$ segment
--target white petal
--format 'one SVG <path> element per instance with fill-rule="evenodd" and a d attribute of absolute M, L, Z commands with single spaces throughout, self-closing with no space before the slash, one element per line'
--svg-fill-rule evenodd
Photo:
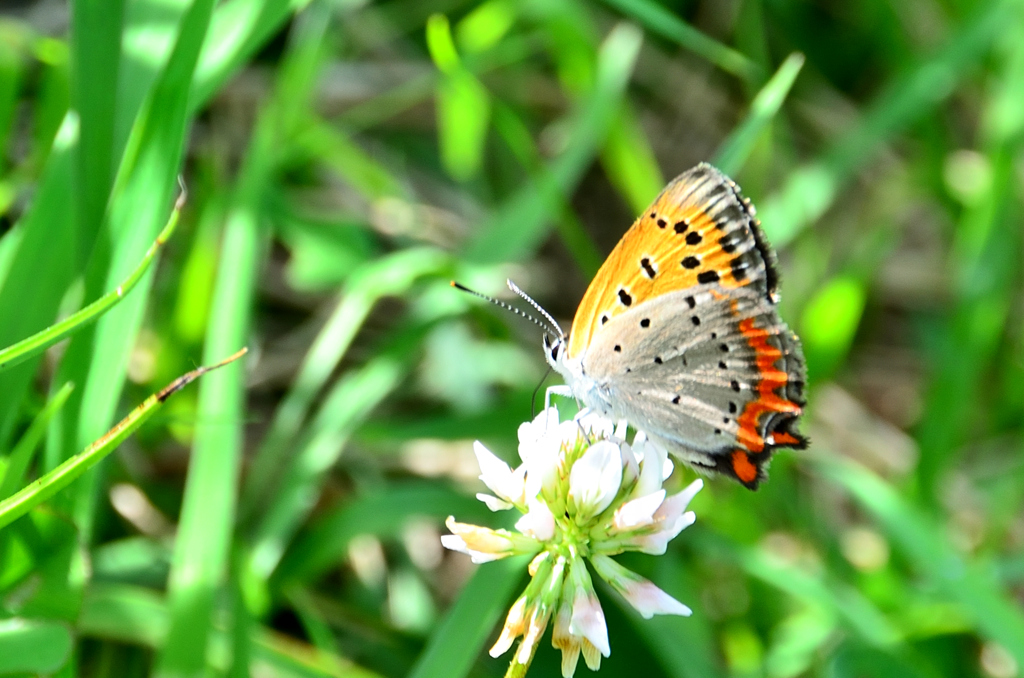
<path fill-rule="evenodd" d="M 575 643 L 559 649 L 562 651 L 561 672 L 562 678 L 573 678 L 578 662 L 580 651 L 580 643 Z"/>
<path fill-rule="evenodd" d="M 638 478 L 640 471 L 636 455 L 629 444 L 623 441 L 619 443 L 622 468 L 622 477 L 621 484 L 628 485 L 632 483 Z"/>
<path fill-rule="evenodd" d="M 441 542 L 444 547 L 457 552 L 463 553 L 470 556 L 473 563 L 478 564 L 495 561 L 505 557 L 508 553 L 489 553 L 470 549 L 462 538 L 457 535 L 441 535 Z"/>
<path fill-rule="evenodd" d="M 490 490 L 494 492 L 499 498 L 513 504 L 522 494 L 523 488 L 522 480 L 516 477 L 509 465 L 492 453 L 477 440 L 474 444 L 474 451 L 481 471 L 480 478 Z"/>
<path fill-rule="evenodd" d="M 661 489 L 663 478 L 663 465 L 667 455 L 663 449 L 646 441 L 642 433 L 638 433 L 634 440 L 633 448 L 641 453 L 643 457 L 643 461 L 641 465 L 638 482 L 631 494 L 635 497 L 642 497 L 653 493 Z"/>
<path fill-rule="evenodd" d="M 581 648 L 585 662 L 590 670 L 594 672 L 598 671 L 600 669 L 601 661 L 601 655 L 599 650 L 592 644 L 585 640 L 584 640 Z"/>
<path fill-rule="evenodd" d="M 546 452 L 552 443 L 560 422 L 559 415 L 556 407 L 552 406 L 540 412 L 532 421 L 521 424 L 518 430 L 519 446 L 519 452 L 521 459 L 525 461 L 535 454 Z"/>
<path fill-rule="evenodd" d="M 661 555 L 666 552 L 668 542 L 674 538 L 684 529 L 695 522 L 695 513 L 688 511 L 671 523 L 665 522 L 663 528 L 654 533 L 629 539 L 626 543 L 632 544 L 641 551 L 653 555 Z"/>
<path fill-rule="evenodd" d="M 554 517 L 546 503 L 541 500 L 534 498 L 529 502 L 529 511 L 516 522 L 515 527 L 522 533 L 541 541 L 548 541 L 553 537 L 555 529 L 555 522 Z"/>
<path fill-rule="evenodd" d="M 525 631 L 527 608 L 527 600 L 525 596 L 521 596 L 509 610 L 499 638 L 488 652 L 493 657 L 498 657 L 509 649 L 516 638 Z"/>
<path fill-rule="evenodd" d="M 692 499 L 703 488 L 703 480 L 697 479 L 680 492 L 667 498 L 655 514 L 656 519 L 670 522 L 674 522 L 685 510 Z"/>
<path fill-rule="evenodd" d="M 674 464 L 671 458 L 665 457 L 663 464 L 663 481 L 668 479 L 672 474 L 674 470 Z"/>
<path fill-rule="evenodd" d="M 526 537 L 514 536 L 506 530 L 496 530 L 455 521 L 450 515 L 446 520 L 446 525 L 453 534 L 441 536 L 442 545 L 447 548 L 468 554 L 474 563 L 488 562 L 511 555 L 516 552 L 525 553 L 538 546 Z"/>
<path fill-rule="evenodd" d="M 588 640 L 607 658 L 610 654 L 610 647 L 606 622 L 602 608 L 592 590 L 589 595 L 586 591 L 578 590 L 574 599 L 570 624 L 570 632 L 574 635 L 582 636 Z"/>
<path fill-rule="evenodd" d="M 646 619 L 651 619 L 655 614 L 689 616 L 693 613 L 690 608 L 677 600 L 650 582 L 634 585 L 623 592 L 624 598 Z"/>
<path fill-rule="evenodd" d="M 514 505 L 494 496 L 484 493 L 477 493 L 476 498 L 482 502 L 493 512 L 510 509 Z"/>
<path fill-rule="evenodd" d="M 559 482 L 559 470 L 561 466 L 562 460 L 559 450 L 560 446 L 553 447 L 553 451 L 533 455 L 523 463 L 526 473 L 525 478 L 524 497 L 527 501 L 543 492 L 548 493 L 552 491 Z"/>
<path fill-rule="evenodd" d="M 618 492 L 622 479 L 622 459 L 618 445 L 608 441 L 599 441 L 588 448 L 581 458 L 575 462 L 570 472 L 569 485 L 569 499 L 574 501 L 579 519 L 586 520 L 598 514 L 610 505 Z"/>
<path fill-rule="evenodd" d="M 443 546 L 448 549 L 468 555 L 470 555 L 470 552 L 464 540 L 459 535 L 442 535 L 440 538 Z"/>
<path fill-rule="evenodd" d="M 616 510 L 613 522 L 614 528 L 619 531 L 625 531 L 652 523 L 654 514 L 662 504 L 666 493 L 663 488 L 654 493 L 634 499 L 623 504 Z"/>
<path fill-rule="evenodd" d="M 649 581 L 620 565 L 609 557 L 602 555 L 595 555 L 591 561 L 599 575 L 603 578 L 631 604 L 644 618 L 649 619 L 656 614 L 670 614 L 688 616 L 693 612 L 688 607 L 675 599 Z"/>
<path fill-rule="evenodd" d="M 602 439 L 607 438 L 613 434 L 615 429 L 615 422 L 594 410 L 587 408 L 577 414 L 575 418 L 578 427 L 589 433 L 594 438 Z"/>

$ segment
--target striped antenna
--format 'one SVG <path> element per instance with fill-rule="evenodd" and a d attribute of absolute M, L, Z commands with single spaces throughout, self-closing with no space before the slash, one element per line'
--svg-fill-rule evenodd
<path fill-rule="evenodd" d="M 513 290 L 528 300 L 551 324 L 549 325 L 542 322 L 534 316 L 511 305 L 505 302 L 473 290 L 455 281 L 451 281 L 451 286 L 482 299 L 529 320 L 546 331 L 560 337 L 564 337 L 564 334 L 559 326 L 550 315 L 531 299 L 522 292 L 509 281 L 507 282 Z"/>

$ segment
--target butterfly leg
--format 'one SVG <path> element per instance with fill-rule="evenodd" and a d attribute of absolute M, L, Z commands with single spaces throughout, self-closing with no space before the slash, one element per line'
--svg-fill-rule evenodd
<path fill-rule="evenodd" d="M 545 409 L 550 408 L 551 406 L 551 396 L 553 395 L 572 398 L 576 398 L 570 386 L 566 385 L 555 385 L 547 388 L 545 398 Z"/>

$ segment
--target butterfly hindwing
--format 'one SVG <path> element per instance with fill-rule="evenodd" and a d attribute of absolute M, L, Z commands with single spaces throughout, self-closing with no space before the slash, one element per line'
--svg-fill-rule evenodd
<path fill-rule="evenodd" d="M 615 316 L 596 333 L 583 359 L 583 372 L 606 390 L 609 400 L 617 405 L 614 414 L 626 419 L 694 467 L 730 475 L 753 490 L 764 476 L 762 469 L 776 447 L 802 447 L 805 441 L 792 427 L 802 410 L 805 374 L 801 348 L 797 339 L 758 290 L 747 288 L 729 289 L 715 282 L 665 294 Z"/>
<path fill-rule="evenodd" d="M 749 201 L 742 197 L 735 183 L 712 166 L 702 163 L 674 179 L 625 234 L 597 273 L 580 304 L 573 322 L 568 348 L 569 357 L 580 355 L 600 328 L 614 317 L 651 299 L 676 290 L 714 283 L 727 290 L 744 287 L 754 289 L 767 299 L 773 298 L 776 282 L 773 255 L 760 230 Z"/>

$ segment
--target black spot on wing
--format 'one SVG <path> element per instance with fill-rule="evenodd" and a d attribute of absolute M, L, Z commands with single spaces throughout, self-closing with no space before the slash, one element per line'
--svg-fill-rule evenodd
<path fill-rule="evenodd" d="M 704 271 L 698 274 L 697 279 L 699 283 L 706 284 L 716 282 L 719 280 L 719 275 L 717 271 L 711 270 L 707 270 L 709 271 Z"/>

